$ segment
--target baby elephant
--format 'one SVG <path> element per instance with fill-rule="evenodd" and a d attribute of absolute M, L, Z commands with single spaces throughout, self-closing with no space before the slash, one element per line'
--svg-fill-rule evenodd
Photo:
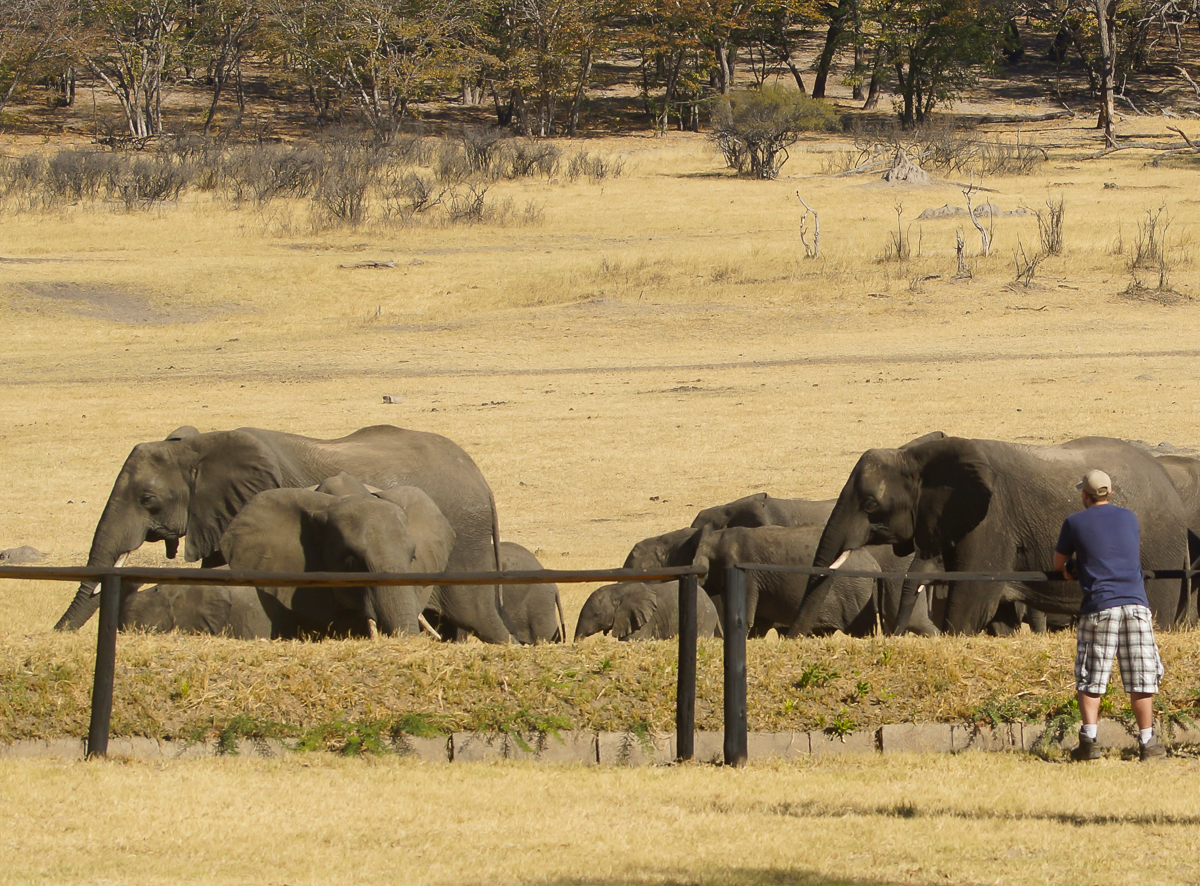
<path fill-rule="evenodd" d="M 581 610 L 575 633 L 575 641 L 602 632 L 621 640 L 669 639 L 679 635 L 678 582 L 670 581 L 659 583 L 625 582 L 603 586 L 592 593 Z M 720 636 L 717 613 L 713 602 L 701 588 L 697 588 L 697 621 L 699 637 Z"/>
<path fill-rule="evenodd" d="M 543 642 L 565 642 L 565 627 L 559 589 L 555 583 L 503 584 L 501 594 L 501 616 L 507 628 L 517 642 L 527 645 Z M 544 568 L 531 551 L 519 544 L 505 541 L 500 544 L 501 570 L 507 572 L 524 572 L 539 571 Z M 443 640 L 466 640 L 470 633 L 457 627 L 442 615 L 435 599 L 431 599 L 423 615 Z"/>
<path fill-rule="evenodd" d="M 119 620 L 119 630 L 142 630 L 160 632 L 176 631 L 196 634 L 223 635 L 237 639 L 266 639 L 290 633 L 290 626 L 274 623 L 263 604 L 256 589 L 252 587 L 229 586 L 181 585 L 170 584 L 154 586 L 123 595 Z"/>

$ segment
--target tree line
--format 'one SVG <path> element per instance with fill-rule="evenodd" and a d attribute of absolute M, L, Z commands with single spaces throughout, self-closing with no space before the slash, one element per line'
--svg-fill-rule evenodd
<path fill-rule="evenodd" d="M 468 105 L 491 107 L 498 125 L 540 137 L 575 134 L 597 85 L 597 63 L 619 57 L 630 66 L 649 125 L 697 130 L 707 101 L 748 80 L 756 85 L 782 77 L 813 98 L 824 97 L 836 57 L 853 57 L 845 78 L 865 108 L 874 108 L 889 89 L 901 124 L 913 127 L 956 96 L 985 66 L 1019 61 L 1029 31 L 1050 34 L 1052 60 L 1083 67 L 1099 108 L 1098 122 L 1111 140 L 1115 96 L 1164 49 L 1178 49 L 1190 28 L 1200 26 L 1200 0 L 643 0 L 92 0 L 4 0 L 0 5 L 0 110 L 32 86 L 49 87 L 55 103 L 72 104 L 76 80 L 82 76 L 110 91 L 122 109 L 130 138 L 151 138 L 163 132 L 162 96 L 172 83 L 191 82 L 209 90 L 203 129 L 210 133 L 223 106 L 243 112 L 249 100 L 242 72 L 249 63 L 274 86 L 300 90 L 318 123 L 355 117 L 382 131 L 393 131 L 413 116 L 416 104 L 454 97 Z M 802 68 L 796 57 L 802 40 L 814 39 L 821 47 L 814 63 Z"/>

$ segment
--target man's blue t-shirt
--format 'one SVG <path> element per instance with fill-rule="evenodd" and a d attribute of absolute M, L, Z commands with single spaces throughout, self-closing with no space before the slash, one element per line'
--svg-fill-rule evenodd
<path fill-rule="evenodd" d="M 1055 550 L 1065 556 L 1076 556 L 1079 578 L 1084 597 L 1080 614 L 1088 614 L 1123 605 L 1149 605 L 1145 592 L 1140 557 L 1140 531 L 1136 515 L 1130 510 L 1111 504 L 1096 505 L 1068 516 L 1063 524 Z"/>

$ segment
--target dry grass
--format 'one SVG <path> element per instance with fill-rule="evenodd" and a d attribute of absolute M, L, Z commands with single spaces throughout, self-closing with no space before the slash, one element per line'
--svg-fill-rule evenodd
<path fill-rule="evenodd" d="M 389 731 L 520 730 L 673 731 L 677 649 L 673 642 L 619 644 L 597 637 L 576 645 L 528 648 L 450 647 L 421 639 L 378 642 L 274 643 L 140 635 L 121 637 L 112 723 L 114 734 L 179 739 L 212 738 L 224 733 L 281 738 L 342 750 L 345 736 L 320 739 L 321 728 L 340 722 L 354 735 L 385 734 Z M 862 640 L 840 637 L 792 642 L 752 642 L 748 654 L 750 729 L 769 732 L 820 729 L 855 730 L 902 722 L 985 723 L 1055 720 L 1063 729 L 1077 720 L 1073 705 L 1072 635 L 1011 638 L 881 638 Z M 0 741 L 87 734 L 94 644 L 85 637 L 9 638 L 0 654 Z M 1170 632 L 1159 637 L 1167 678 L 1157 702 L 1163 719 L 1187 726 L 1200 714 L 1200 670 L 1194 634 Z M 720 640 L 699 644 L 697 727 L 718 732 L 722 727 L 722 661 Z M 1126 698 L 1114 685 L 1104 715 L 1132 722 Z"/>
<path fill-rule="evenodd" d="M 1003 883 L 1007 884 L 1194 883 L 1200 875 L 1200 800 L 1186 788 L 1198 775 L 1195 759 L 1173 759 L 1151 768 L 1110 761 L 1074 768 L 1015 756 L 969 754 L 960 756 L 842 759 L 734 770 L 699 767 L 650 770 L 547 768 L 521 764 L 436 766 L 388 760 L 362 764 L 317 756 L 275 762 L 230 760 L 162 765 L 0 763 L 0 818 L 5 824 L 0 883 L 353 883 L 401 880 L 413 884 L 552 884 L 558 886 L 703 883 L 766 886 L 789 884 Z"/>

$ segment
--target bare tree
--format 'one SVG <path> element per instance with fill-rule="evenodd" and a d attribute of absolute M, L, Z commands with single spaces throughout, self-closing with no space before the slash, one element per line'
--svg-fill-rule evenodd
<path fill-rule="evenodd" d="M 0 112 L 23 87 L 40 74 L 54 61 L 63 61 L 62 42 L 64 33 L 70 20 L 71 4 L 65 0 L 3 0 L 0 4 Z"/>
<path fill-rule="evenodd" d="M 176 35 L 181 25 L 179 0 L 91 0 L 84 12 L 84 26 L 75 35 L 77 51 L 84 65 L 110 89 L 125 113 L 131 136 L 136 139 L 146 139 L 160 134 L 162 129 L 162 100 L 164 72 L 175 48 Z"/>

